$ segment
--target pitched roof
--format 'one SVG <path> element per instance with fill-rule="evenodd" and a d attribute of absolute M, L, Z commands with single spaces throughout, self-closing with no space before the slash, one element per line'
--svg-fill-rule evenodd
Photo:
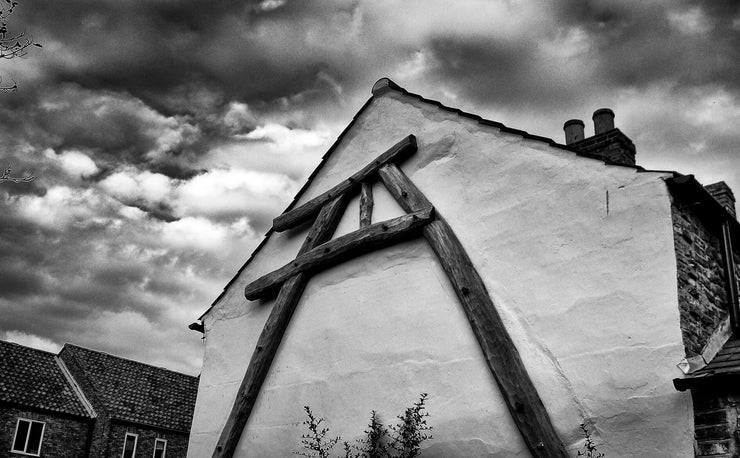
<path fill-rule="evenodd" d="M 176 372 L 66 343 L 61 352 L 72 357 L 99 401 L 111 417 L 146 425 L 181 431 L 190 431 L 199 378 Z"/>
<path fill-rule="evenodd" d="M 736 384 L 740 377 L 740 337 L 736 336 L 732 336 L 710 362 L 702 368 L 683 378 L 674 379 L 674 385 L 677 390 L 683 391 L 687 389 L 699 388 L 710 385 L 714 387 L 724 383 L 731 383 Z"/>
<path fill-rule="evenodd" d="M 0 401 L 44 410 L 84 417 L 91 417 L 66 377 L 57 360 L 57 356 L 51 353 L 0 340 Z"/>
<path fill-rule="evenodd" d="M 420 95 L 408 91 L 385 76 L 379 80 L 372 86 L 372 95 L 363 105 L 327 151 L 322 157 L 320 162 L 294 197 L 283 213 L 287 212 L 296 206 L 298 201 L 311 184 L 313 180 L 328 161 L 332 154 L 359 118 L 368 108 L 376 98 L 391 90 L 398 92 L 434 106 L 442 110 L 454 113 L 462 117 L 477 121 L 481 125 L 493 127 L 505 132 L 521 136 L 525 139 L 539 141 L 553 147 L 571 152 L 578 156 L 586 157 L 599 160 L 609 165 L 631 168 L 641 172 L 648 171 L 639 166 L 610 161 L 602 157 L 591 154 L 580 152 L 570 146 L 558 143 L 550 138 L 534 135 L 522 130 L 511 128 L 499 122 L 486 119 L 478 115 L 455 108 L 449 107 L 436 100 L 428 99 Z M 262 248 L 273 233 L 272 226 L 266 233 L 260 243 L 253 251 L 247 260 L 227 284 L 217 298 L 212 302 L 210 306 L 198 319 L 202 319 L 225 294 L 228 289 L 255 256 Z M 197 331 L 197 326 L 190 328 Z"/>

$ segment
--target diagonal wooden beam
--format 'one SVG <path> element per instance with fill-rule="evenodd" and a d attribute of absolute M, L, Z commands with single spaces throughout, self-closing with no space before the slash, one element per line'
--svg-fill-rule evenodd
<path fill-rule="evenodd" d="M 525 368 L 520 356 L 501 319 L 480 276 L 450 226 L 437 213 L 436 220 L 424 226 L 423 233 L 443 267 L 463 307 L 489 367 L 498 385 L 510 412 L 532 455 L 536 458 L 564 458 L 568 455 L 553 426 L 545 408 Z M 379 169 L 379 176 L 386 187 L 404 210 L 411 212 L 432 206 L 426 197 L 395 164 L 389 164 Z"/>
<path fill-rule="evenodd" d="M 390 245 L 406 238 L 411 234 L 416 233 L 420 227 L 430 222 L 433 218 L 433 208 L 427 207 L 415 212 L 389 220 L 377 223 L 336 238 L 318 246 L 298 256 L 294 260 L 280 268 L 261 277 L 246 286 L 245 291 L 245 297 L 251 301 L 261 297 L 270 290 L 298 273 L 323 269 L 343 261 L 350 257 L 378 248 Z"/>
<path fill-rule="evenodd" d="M 374 173 L 383 165 L 397 160 L 401 160 L 416 151 L 416 139 L 414 135 L 410 135 L 394 145 L 360 170 L 328 191 L 293 209 L 284 213 L 273 220 L 273 230 L 281 232 L 296 226 L 302 222 L 307 220 L 321 209 L 329 201 L 353 189 Z"/>
<path fill-rule="evenodd" d="M 282 286 L 266 323 L 259 337 L 244 377 L 236 396 L 233 406 L 213 454 L 212 458 L 232 458 L 252 410 L 262 385 L 268 372 L 288 324 L 309 278 L 307 274 L 299 273 L 286 281 Z M 346 196 L 340 196 L 322 208 L 299 251 L 299 255 L 307 252 L 329 239 L 333 234 L 346 207 L 347 200 Z"/>
<path fill-rule="evenodd" d="M 372 184 L 366 180 L 362 185 L 360 196 L 360 200 L 359 204 L 360 208 L 360 214 L 359 227 L 362 228 L 367 227 L 372 224 L 372 216 L 374 204 L 372 190 Z"/>

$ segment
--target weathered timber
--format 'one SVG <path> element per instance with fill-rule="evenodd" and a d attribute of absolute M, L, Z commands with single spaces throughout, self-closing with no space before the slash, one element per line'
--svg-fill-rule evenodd
<path fill-rule="evenodd" d="M 261 297 L 267 292 L 294 275 L 301 272 L 321 270 L 373 249 L 390 245 L 408 237 L 433 219 L 433 208 L 429 207 L 412 213 L 368 226 L 324 243 L 305 253 L 296 257 L 293 261 L 278 269 L 261 277 L 245 287 L 245 298 L 252 300 Z"/>
<path fill-rule="evenodd" d="M 735 334 L 740 333 L 740 303 L 738 303 L 738 285 L 736 279 L 736 268 L 733 254 L 732 237 L 728 219 L 721 223 L 722 234 L 721 245 L 726 283 L 726 292 L 729 304 L 729 313 L 731 320 L 731 325 Z"/>
<path fill-rule="evenodd" d="M 285 331 L 309 278 L 308 274 L 301 273 L 287 280 L 281 287 L 272 310 L 259 337 L 244 377 L 236 396 L 233 406 L 213 454 L 212 458 L 231 458 L 235 450 L 281 341 Z M 299 255 L 309 251 L 329 239 L 333 234 L 346 207 L 347 200 L 346 196 L 341 196 L 323 207 L 311 228 L 300 250 Z"/>
<path fill-rule="evenodd" d="M 481 278 L 457 237 L 441 215 L 437 214 L 435 220 L 423 228 L 423 234 L 437 256 L 451 283 L 464 309 L 491 372 L 498 385 L 510 412 L 532 455 L 537 458 L 568 457 L 567 453 L 553 426 L 545 408 L 513 342 L 510 337 Z M 379 176 L 386 187 L 404 210 L 412 212 L 432 205 L 424 195 L 397 166 L 390 164 L 379 169 Z"/>
<path fill-rule="evenodd" d="M 362 186 L 360 196 L 360 215 L 359 226 L 362 228 L 370 226 L 372 222 L 372 216 L 374 201 L 373 202 L 372 184 L 366 181 L 362 183 Z"/>
<path fill-rule="evenodd" d="M 276 217 L 273 221 L 273 229 L 279 233 L 295 226 L 308 219 L 321 209 L 323 205 L 342 194 L 354 189 L 367 178 L 376 172 L 378 168 L 393 161 L 401 160 L 416 151 L 416 138 L 412 134 L 397 143 L 380 155 L 373 161 L 354 174 L 331 189 L 303 204 Z"/>

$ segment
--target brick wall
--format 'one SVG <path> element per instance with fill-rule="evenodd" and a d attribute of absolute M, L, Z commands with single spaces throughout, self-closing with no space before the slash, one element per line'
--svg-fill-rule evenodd
<path fill-rule="evenodd" d="M 696 457 L 733 458 L 740 457 L 740 393 L 739 389 L 720 394 L 716 392 L 692 391 L 695 416 L 695 453 Z"/>
<path fill-rule="evenodd" d="M 119 422 L 114 419 L 111 422 L 111 428 L 109 438 L 109 457 L 120 457 L 122 451 L 126 433 L 138 434 L 136 457 L 153 457 L 155 438 L 167 440 L 166 458 L 185 458 L 187 454 L 188 440 L 188 434 L 147 428 L 136 425 Z"/>
<path fill-rule="evenodd" d="M 595 155 L 607 160 L 618 163 L 635 165 L 636 161 L 636 150 L 632 141 L 617 128 L 615 128 L 569 145 L 578 151 L 583 153 Z"/>
<path fill-rule="evenodd" d="M 18 418 L 40 421 L 46 423 L 42 441 L 41 457 L 56 458 L 75 458 L 86 457 L 88 441 L 90 436 L 91 424 L 86 420 L 26 410 L 14 407 L 0 405 L 0 457 L 28 457 L 28 455 L 10 452 L 16 428 Z"/>
<path fill-rule="evenodd" d="M 678 274 L 678 296 L 681 328 L 687 357 L 700 354 L 709 337 L 716 327 L 728 314 L 728 306 L 723 259 L 721 249 L 721 228 L 717 223 L 699 213 L 696 206 L 675 197 L 672 204 L 674 243 L 676 253 Z"/>

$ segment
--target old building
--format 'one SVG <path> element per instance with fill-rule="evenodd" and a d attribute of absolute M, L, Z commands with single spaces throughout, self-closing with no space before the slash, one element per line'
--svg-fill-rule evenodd
<path fill-rule="evenodd" d="M 58 355 L 7 342 L 0 342 L 0 456 L 90 457 L 139 457 L 170 458 L 186 456 L 188 437 L 197 388 L 197 378 L 66 343 Z"/>
<path fill-rule="evenodd" d="M 553 457 L 574 456 L 583 443 L 578 426 L 586 423 L 606 456 L 690 457 L 697 453 L 732 453 L 736 391 L 709 401 L 676 389 L 716 367 L 726 358 L 735 361 L 730 312 L 738 308 L 732 242 L 740 233 L 730 205 L 731 193 L 719 184 L 707 190 L 692 177 L 666 171 L 650 171 L 636 165 L 636 146 L 614 124 L 614 113 L 605 108 L 594 113 L 594 136 L 585 137 L 583 121 L 566 122 L 564 145 L 422 98 L 383 78 L 374 85 L 371 96 L 326 155 L 284 214 L 277 217 L 264 240 L 201 319 L 207 345 L 189 447 L 189 457 L 286 456 L 300 447 L 304 405 L 311 405 L 343 439 L 351 441 L 361 434 L 373 409 L 388 421 L 425 391 L 434 437 L 423 450 L 426 457 L 522 456 Z"/>

